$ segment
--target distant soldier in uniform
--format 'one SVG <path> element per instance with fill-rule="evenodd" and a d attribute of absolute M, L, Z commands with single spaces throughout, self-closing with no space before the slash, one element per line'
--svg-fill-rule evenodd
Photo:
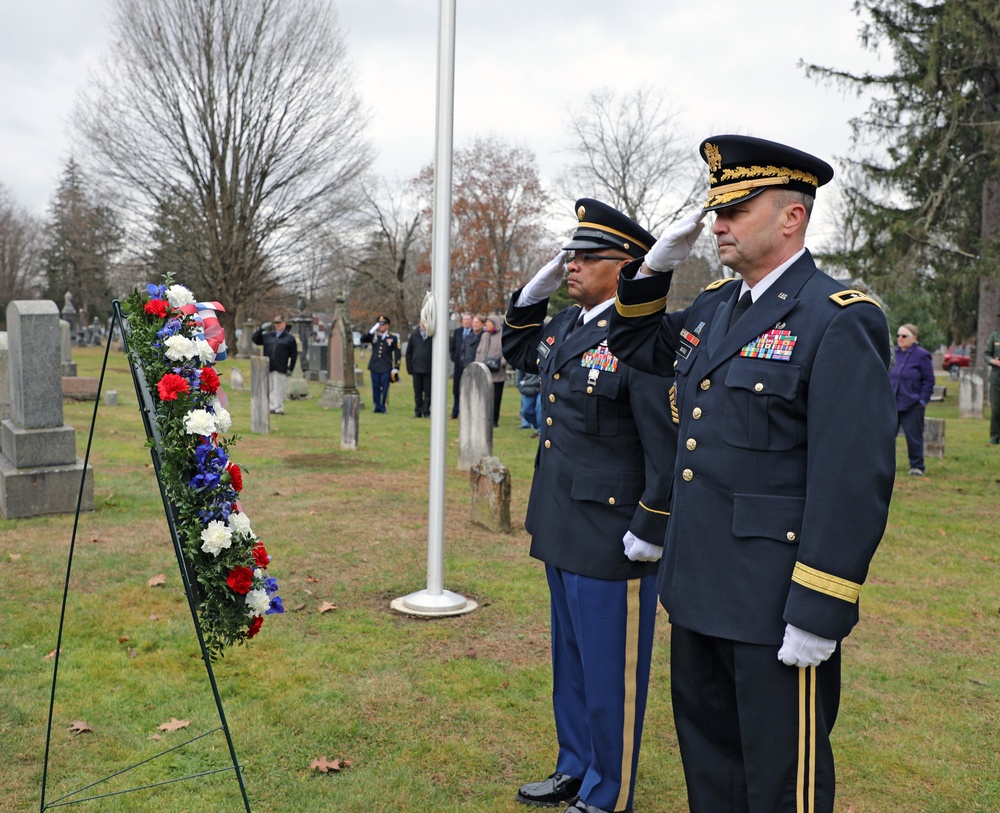
<path fill-rule="evenodd" d="M 984 355 L 989 367 L 990 397 L 991 408 L 990 435 L 989 444 L 994 445 L 1000 444 L 1000 331 L 993 331 L 987 341 Z M 1000 312 L 996 315 L 1000 318 Z"/>
<path fill-rule="evenodd" d="M 593 199 L 577 201 L 578 227 L 567 247 L 512 296 L 503 331 L 503 355 L 515 369 L 540 374 L 542 405 L 540 437 L 525 526 L 532 537 L 530 554 L 544 562 L 550 590 L 554 712 L 559 749 L 553 775 L 520 787 L 517 801 L 538 806 L 569 805 L 566 813 L 598 813 L 631 810 L 646 701 L 656 606 L 655 578 L 668 519 L 674 433 L 669 414 L 668 380 L 631 369 L 607 350 L 608 323 L 620 267 L 644 255 L 654 238 L 627 216 Z M 569 295 L 577 302 L 545 323 L 549 298 L 560 284 L 566 264 Z"/>
<path fill-rule="evenodd" d="M 679 427 L 672 513 L 660 579 L 660 596 L 671 622 L 671 683 L 676 726 L 692 813 L 830 813 L 834 808 L 835 780 L 830 734 L 839 707 L 841 641 L 858 621 L 858 596 L 886 524 L 895 468 L 896 406 L 887 371 L 891 348 L 886 320 L 876 302 L 819 272 L 803 242 L 817 188 L 832 179 L 833 169 L 824 161 L 784 145 L 745 136 L 723 135 L 704 140 L 699 151 L 711 170 L 709 198 L 705 208 L 664 233 L 644 259 L 623 270 L 609 338 L 610 350 L 637 368 L 674 376 Z M 673 266 L 687 255 L 705 212 L 712 212 L 721 261 L 741 277 L 711 284 L 686 310 L 664 314 Z"/>
<path fill-rule="evenodd" d="M 391 321 L 387 316 L 380 315 L 367 334 L 363 334 L 361 338 L 362 343 L 369 343 L 373 346 L 367 367 L 371 375 L 374 409 L 374 413 L 385 413 L 387 409 L 387 397 L 390 383 L 398 379 L 398 370 L 401 359 L 400 337 L 395 333 L 390 332 L 389 328 Z"/>

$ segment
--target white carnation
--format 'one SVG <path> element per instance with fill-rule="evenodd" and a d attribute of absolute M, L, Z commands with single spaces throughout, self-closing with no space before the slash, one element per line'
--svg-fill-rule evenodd
<path fill-rule="evenodd" d="M 216 421 L 214 416 L 206 410 L 202 409 L 195 409 L 188 413 L 184 419 L 184 425 L 187 434 L 192 434 L 204 436 L 211 436 L 216 430 Z"/>
<path fill-rule="evenodd" d="M 265 589 L 259 588 L 248 592 L 245 598 L 246 603 L 250 611 L 250 616 L 259 616 L 264 614 L 270 607 L 270 598 Z"/>
<path fill-rule="evenodd" d="M 224 433 L 228 431 L 232 424 L 232 419 L 230 414 L 221 404 L 221 402 L 216 399 L 213 405 L 216 426 L 219 433 Z"/>
<path fill-rule="evenodd" d="M 167 338 L 164 343 L 166 347 L 165 356 L 172 361 L 183 361 L 188 360 L 197 355 L 196 343 L 190 339 L 180 334 L 176 334 Z"/>
<path fill-rule="evenodd" d="M 234 534 L 245 536 L 255 540 L 257 538 L 252 530 L 249 518 L 246 514 L 241 511 L 230 513 L 228 519 L 228 526 Z"/>
<path fill-rule="evenodd" d="M 194 340 L 195 350 L 199 359 L 203 366 L 214 363 L 216 357 L 216 353 L 212 348 L 208 341 L 203 338 Z"/>
<path fill-rule="evenodd" d="M 201 548 L 204 552 L 217 556 L 224 549 L 230 548 L 232 541 L 232 534 L 230 529 L 222 521 L 214 520 L 209 522 L 205 529 L 202 532 L 201 537 L 203 541 Z"/>
<path fill-rule="evenodd" d="M 196 300 L 190 290 L 178 283 L 167 288 L 166 293 L 167 299 L 174 308 L 179 308 L 185 305 L 194 304 Z"/>

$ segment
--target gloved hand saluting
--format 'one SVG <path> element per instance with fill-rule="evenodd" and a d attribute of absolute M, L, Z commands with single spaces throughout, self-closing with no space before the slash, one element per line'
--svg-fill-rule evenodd
<path fill-rule="evenodd" d="M 523 287 L 519 303 L 523 305 L 534 304 L 550 297 L 559 287 L 563 278 L 565 261 L 568 254 L 567 250 L 562 250 L 542 268 Z"/>
<path fill-rule="evenodd" d="M 670 271 L 680 262 L 688 257 L 693 246 L 704 226 L 703 219 L 706 213 L 700 209 L 670 225 L 657 240 L 647 254 L 644 261 L 647 268 L 652 272 L 663 273 Z"/>
<path fill-rule="evenodd" d="M 826 639 L 787 623 L 783 640 L 783 644 L 778 653 L 778 659 L 786 665 L 800 667 L 816 666 L 830 658 L 836 648 L 837 644 L 836 640 Z"/>
<path fill-rule="evenodd" d="M 627 531 L 623 538 L 623 546 L 624 552 L 627 558 L 632 561 L 657 561 L 662 557 L 663 549 L 661 546 L 654 545 L 643 540 L 635 536 L 631 531 Z"/>

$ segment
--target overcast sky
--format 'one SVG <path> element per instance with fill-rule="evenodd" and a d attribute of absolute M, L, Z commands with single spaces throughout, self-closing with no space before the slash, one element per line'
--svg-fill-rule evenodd
<path fill-rule="evenodd" d="M 606 86 L 625 93 L 641 84 L 661 92 L 695 153 L 700 140 L 715 133 L 738 132 L 785 142 L 825 158 L 839 171 L 850 148 L 849 119 L 863 111 L 868 103 L 805 77 L 799 59 L 853 71 L 887 69 L 859 44 L 860 19 L 852 12 L 853 0 L 826 0 L 783 7 L 745 0 L 715 0 L 711 4 L 634 0 L 613 4 L 603 0 L 458 0 L 457 14 L 454 145 L 460 149 L 478 135 L 495 134 L 534 151 L 545 181 L 552 181 L 566 162 L 568 110 L 578 110 L 591 91 Z M 110 0 L 0 0 L 0 180 L 27 209 L 43 215 L 72 149 L 66 122 L 77 92 L 109 40 Z M 356 72 L 356 82 L 373 122 L 368 134 L 380 154 L 375 169 L 390 180 L 409 178 L 434 157 L 438 8 L 436 0 L 340 0 L 336 5 Z M 823 234 L 810 233 L 814 245 Z"/>

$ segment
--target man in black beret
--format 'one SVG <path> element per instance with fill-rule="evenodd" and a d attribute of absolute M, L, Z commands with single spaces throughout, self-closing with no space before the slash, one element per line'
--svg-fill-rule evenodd
<path fill-rule="evenodd" d="M 895 469 L 896 408 L 887 370 L 890 358 L 889 330 L 880 307 L 861 292 L 849 290 L 818 269 L 803 242 L 817 188 L 831 180 L 834 171 L 825 161 L 785 145 L 746 136 L 720 135 L 704 140 L 699 151 L 709 168 L 709 198 L 703 209 L 666 231 L 644 259 L 623 269 L 609 337 L 610 349 L 634 367 L 675 378 L 673 414 L 679 428 L 673 506 L 658 590 L 671 622 L 671 682 L 675 720 L 692 813 L 833 813 L 835 780 L 830 734 L 840 703 L 840 642 L 858 621 L 858 597 L 886 523 Z M 713 230 L 722 262 L 738 276 L 713 282 L 686 310 L 664 314 L 673 266 L 688 254 L 706 212 L 715 212 Z"/>
<path fill-rule="evenodd" d="M 631 810 L 647 694 L 656 605 L 655 577 L 668 518 L 673 445 L 676 438 L 667 410 L 669 381 L 631 369 L 607 350 L 607 333 L 620 267 L 646 253 L 654 238 L 634 221 L 598 200 L 582 199 L 576 202 L 577 228 L 563 250 L 512 296 L 503 331 L 503 355 L 515 369 L 540 375 L 542 408 L 539 443 L 525 526 L 531 536 L 531 555 L 544 562 L 550 590 L 554 712 L 559 750 L 553 775 L 521 786 L 516 798 L 524 804 L 542 806 L 569 805 L 566 813 L 601 813 Z M 545 322 L 549 299 L 561 283 L 565 268 L 572 305 Z"/>

